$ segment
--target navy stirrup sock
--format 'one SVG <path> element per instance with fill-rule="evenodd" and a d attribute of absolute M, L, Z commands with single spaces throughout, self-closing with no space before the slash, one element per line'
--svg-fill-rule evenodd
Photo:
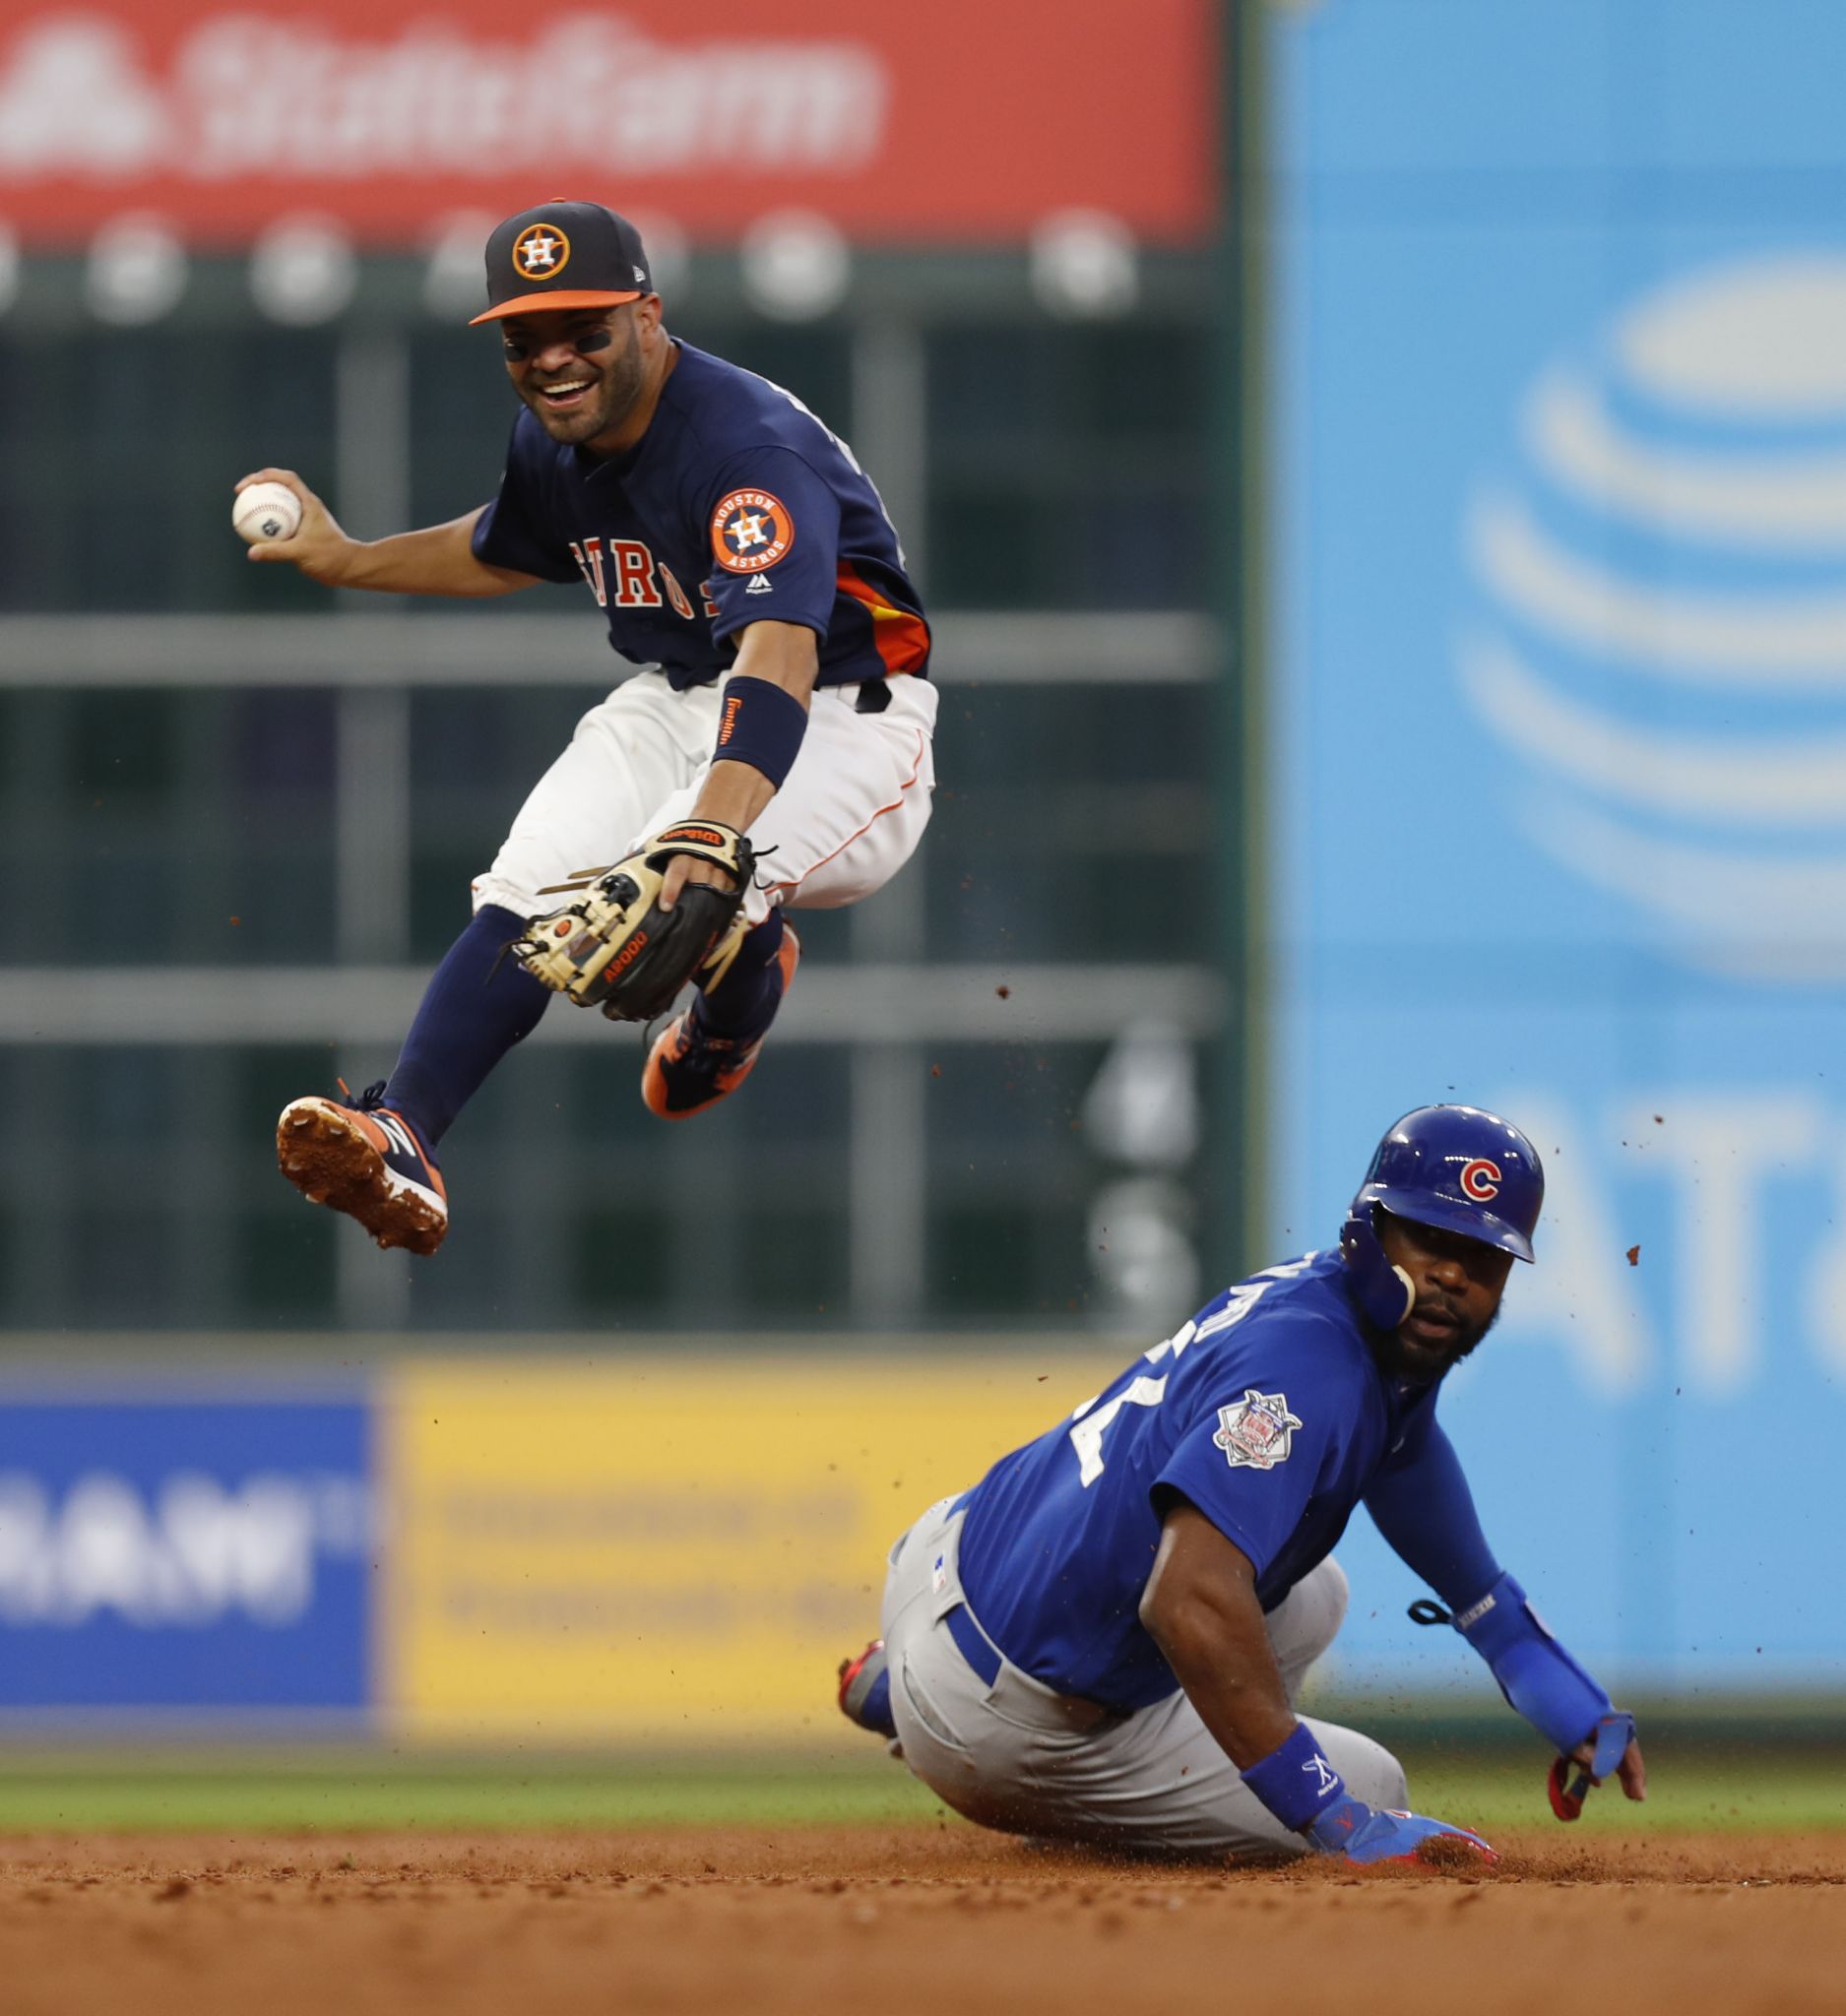
<path fill-rule="evenodd" d="M 430 979 L 384 1094 L 384 1102 L 407 1117 L 429 1149 L 439 1143 L 462 1109 L 509 1048 L 533 1031 L 552 997 L 548 989 L 502 951 L 508 941 L 524 932 L 526 921 L 505 908 L 486 904 L 455 941 Z"/>
<path fill-rule="evenodd" d="M 735 960 L 722 981 L 711 992 L 697 992 L 692 1010 L 701 1029 L 711 1035 L 736 1040 L 750 1040 L 766 1031 L 780 1004 L 782 985 L 778 963 L 784 929 L 782 913 L 778 908 L 745 934 Z"/>

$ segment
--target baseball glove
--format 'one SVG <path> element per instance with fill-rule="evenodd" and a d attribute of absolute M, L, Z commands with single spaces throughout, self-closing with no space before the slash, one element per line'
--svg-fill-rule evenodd
<path fill-rule="evenodd" d="M 599 1005 L 610 1020 L 648 1022 L 664 1013 L 694 975 L 708 987 L 724 977 L 747 929 L 740 913 L 753 870 L 754 852 L 744 836 L 719 821 L 691 820 L 671 825 L 648 840 L 634 854 L 610 866 L 588 869 L 539 893 L 575 895 L 576 901 L 529 920 L 525 932 L 508 946 L 513 956 L 541 982 L 583 1006 Z M 667 870 L 676 855 L 710 862 L 732 877 L 732 888 L 687 883 L 670 911 L 661 912 L 658 901 Z"/>

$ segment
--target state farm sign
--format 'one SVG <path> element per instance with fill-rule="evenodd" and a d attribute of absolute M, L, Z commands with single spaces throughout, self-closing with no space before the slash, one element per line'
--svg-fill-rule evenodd
<path fill-rule="evenodd" d="M 19 36 L 0 93 L 0 159 L 10 176 L 73 174 L 96 179 L 171 175 L 207 182 L 244 175 L 360 178 L 401 174 L 543 168 L 632 172 L 724 170 L 851 172 L 876 154 L 884 131 L 889 80 L 879 51 L 861 43 L 790 40 L 764 47 L 739 41 L 662 44 L 611 14 L 567 15 L 522 40 L 469 36 L 444 22 L 408 27 L 387 39 L 350 38 L 287 18 L 230 14 L 208 18 L 180 40 L 163 75 L 150 69 L 133 34 L 119 23 L 93 17 L 51 17 Z"/>
<path fill-rule="evenodd" d="M 389 24 L 356 0 L 286 12 L 238 11 L 181 0 L 163 7 L 57 8 L 32 14 L 0 43 L 0 211 L 23 237 L 59 237 L 131 209 L 159 210 L 199 238 L 240 239 L 282 210 L 321 209 L 371 240 L 399 239 L 456 204 L 508 209 L 564 191 L 674 216 L 691 230 L 729 237 L 771 209 L 804 203 L 862 235 L 968 237 L 1014 234 L 1060 207 L 1101 207 L 1154 237 L 1195 236 L 1212 214 L 1209 0 L 1080 0 L 1059 10 L 1054 41 L 1026 0 L 943 0 L 915 19 L 887 22 L 832 0 L 778 9 L 773 30 L 713 31 L 675 7 L 644 4 L 524 21 L 477 0 Z"/>

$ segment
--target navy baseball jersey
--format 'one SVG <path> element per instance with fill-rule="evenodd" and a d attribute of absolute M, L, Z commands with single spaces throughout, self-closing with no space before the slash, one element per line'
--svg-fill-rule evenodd
<path fill-rule="evenodd" d="M 733 662 L 736 634 L 753 621 L 771 619 L 810 627 L 818 637 L 821 686 L 926 672 L 930 635 L 877 492 L 845 444 L 795 397 L 752 373 L 676 341 L 677 359 L 641 442 L 621 457 L 596 458 L 552 441 L 533 414 L 523 410 L 514 426 L 501 490 L 474 529 L 473 550 L 481 561 L 560 583 L 584 579 L 606 617 L 611 648 L 637 664 L 660 664 L 677 689 L 712 682 Z"/>
<path fill-rule="evenodd" d="M 1179 1683 L 1137 1616 L 1171 1493 L 1190 1501 L 1249 1558 L 1265 1612 L 1333 1549 L 1352 1512 L 1387 1465 L 1414 1463 L 1432 1434 L 1436 1387 L 1389 1379 L 1375 1364 L 1337 1250 L 1275 1266 L 1225 1292 L 1066 1421 L 997 1463 L 971 1494 L 959 1548 L 962 1587 L 976 1619 L 1011 1663 L 1057 1690 L 1128 1710 L 1171 1695 Z"/>

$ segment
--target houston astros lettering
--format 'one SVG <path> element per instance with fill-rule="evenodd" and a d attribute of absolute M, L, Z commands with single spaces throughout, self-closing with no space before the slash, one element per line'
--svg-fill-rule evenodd
<path fill-rule="evenodd" d="M 879 1639 L 841 1670 L 840 1704 L 851 1720 L 883 1735 L 932 1792 L 968 1817 L 1002 1831 L 1162 1852 L 1322 1853 L 1364 1864 L 1439 1853 L 1495 1859 L 1491 1847 L 1470 1830 L 1411 1812 L 1403 1768 L 1367 1734 L 1296 1714 L 1301 1685 L 1343 1622 L 1349 1586 L 1331 1551 L 1361 1502 L 1390 1545 L 1442 1599 L 1413 1606 L 1417 1621 L 1453 1624 L 1555 1753 L 1547 1793 L 1560 1818 L 1575 1818 L 1588 1788 L 1614 1773 L 1630 1799 L 1644 1796 L 1645 1772 L 1633 1723 L 1552 1634 L 1489 1547 L 1457 1453 L 1434 1417 L 1441 1380 L 1492 1329 L 1513 1259 L 1529 1262 L 1545 1185 L 1537 1154 L 1517 1128 L 1473 1106 L 1439 1105 L 1413 1110 L 1386 1133 L 1349 1209 L 1339 1246 L 1275 1265 L 1223 1292 L 1068 1419 L 999 1461 L 973 1487 L 933 1505 L 890 1549 Z"/>
<path fill-rule="evenodd" d="M 474 916 L 435 971 L 391 1075 L 358 1097 L 307 1095 L 285 1107 L 276 1137 L 282 1171 L 312 1200 L 352 1216 L 384 1246 L 432 1254 L 448 1232 L 449 1201 L 436 1153 L 464 1105 L 559 992 L 615 1020 L 647 1021 L 669 1010 L 689 979 L 696 991 L 647 1053 L 641 1096 L 662 1119 L 689 1118 L 735 1091 L 751 1071 L 800 957 L 786 910 L 848 905 L 879 889 L 913 853 L 929 816 L 936 695 L 928 676 L 930 635 L 896 534 L 853 452 L 790 392 L 668 336 L 640 236 L 628 220 L 592 202 L 550 201 L 504 220 L 486 241 L 487 306 L 475 322 L 496 324 L 519 413 L 497 497 L 453 522 L 365 543 L 348 537 L 299 475 L 270 468 L 241 480 L 285 483 L 304 508 L 298 532 L 251 546 L 255 562 L 287 562 L 327 586 L 468 598 L 583 580 L 606 622 L 610 647 L 638 669 L 580 721 L 574 738 L 532 790 L 488 868 L 473 883 Z"/>

